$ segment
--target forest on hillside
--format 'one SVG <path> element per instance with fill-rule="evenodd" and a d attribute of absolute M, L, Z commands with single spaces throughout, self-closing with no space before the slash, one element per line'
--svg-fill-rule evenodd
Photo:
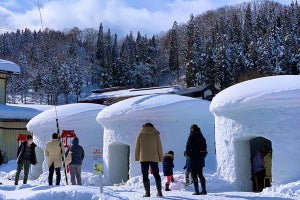
<path fill-rule="evenodd" d="M 9 76 L 7 90 L 9 103 L 14 103 L 16 95 L 22 95 L 22 102 L 26 103 L 28 97 L 50 104 L 58 104 L 58 97 L 62 96 L 65 104 L 77 101 L 81 98 L 85 88 L 104 88 L 122 86 L 136 88 L 174 84 L 179 84 L 190 87 L 206 84 L 212 84 L 221 90 L 239 82 L 259 77 L 282 74 L 299 74 L 300 68 L 300 8 L 297 1 L 285 6 L 275 2 L 266 0 L 240 4 L 233 6 L 228 6 L 206 12 L 200 15 L 191 14 L 189 22 L 180 25 L 175 21 L 169 31 L 163 34 L 150 36 L 144 35 L 140 31 L 135 34 L 131 32 L 124 37 L 119 38 L 117 33 L 111 33 L 110 29 L 104 30 L 101 22 L 98 30 L 90 29 L 81 30 L 77 28 L 62 31 L 46 29 L 38 31 L 32 31 L 28 29 L 5 33 L 0 35 L 0 58 L 12 61 L 20 65 L 21 71 L 20 76 Z M 74 100 L 70 100 L 69 96 L 75 96 Z"/>

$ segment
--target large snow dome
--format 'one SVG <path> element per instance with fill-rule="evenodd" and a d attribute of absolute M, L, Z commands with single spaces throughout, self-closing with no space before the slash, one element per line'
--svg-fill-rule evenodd
<path fill-rule="evenodd" d="M 240 83 L 230 87 L 222 91 L 213 98 L 210 108 L 215 117 L 216 150 L 217 156 L 217 173 L 227 181 L 235 183 L 240 190 L 251 191 L 251 165 L 250 161 L 251 155 L 254 151 L 266 144 L 273 149 L 272 166 L 272 174 L 273 184 L 277 184 L 291 182 L 296 180 L 300 180 L 300 170 L 299 166 L 300 160 L 300 154 L 298 150 L 300 139 L 299 135 L 300 125 L 299 121 L 300 117 L 300 76 L 296 75 L 287 75 L 283 76 L 275 76 L 260 78 Z M 291 154 L 294 159 L 291 160 Z"/>
<path fill-rule="evenodd" d="M 207 141 L 209 154 L 206 159 L 206 165 L 205 172 L 209 171 L 211 172 L 215 171 L 214 136 L 214 120 L 213 116 L 209 111 L 209 106 L 210 102 L 193 98 L 170 94 L 164 95 L 150 95 L 134 97 L 114 104 L 102 110 L 97 117 L 97 121 L 104 126 L 104 142 L 103 147 L 104 169 L 105 180 L 108 183 L 118 183 L 127 179 L 141 174 L 140 169 L 140 163 L 134 160 L 134 152 L 136 136 L 144 123 L 149 122 L 153 123 L 156 128 L 160 131 L 164 154 L 172 149 L 175 154 L 175 158 L 174 162 L 175 166 L 174 171 L 178 170 L 182 171 L 182 163 L 185 163 L 184 151 L 189 132 L 190 126 L 195 123 L 199 125 Z"/>
<path fill-rule="evenodd" d="M 37 177 L 43 172 L 47 172 L 48 170 L 47 164 L 45 159 L 44 158 L 44 153 L 45 147 L 47 142 L 51 140 L 52 133 L 57 132 L 56 121 L 56 117 L 57 115 L 60 133 L 64 130 L 74 130 L 79 139 L 79 144 L 82 145 L 85 151 L 85 158 L 82 165 L 82 171 L 93 172 L 93 167 L 92 152 L 95 148 L 102 149 L 103 139 L 103 129 L 96 120 L 97 115 L 105 106 L 97 104 L 85 103 L 76 103 L 74 104 L 70 104 L 59 106 L 54 107 L 41 113 L 30 120 L 27 126 L 28 131 L 33 132 L 33 139 L 36 144 L 39 147 L 37 151 L 38 163 L 35 167 L 33 165 L 32 174 Z M 45 161 L 42 167 L 43 160 Z"/>

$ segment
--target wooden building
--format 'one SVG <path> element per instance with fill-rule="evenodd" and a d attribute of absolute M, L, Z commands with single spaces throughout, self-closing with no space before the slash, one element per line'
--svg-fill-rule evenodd
<path fill-rule="evenodd" d="M 14 104 L 6 105 L 6 83 L 7 75 L 11 74 L 14 75 L 18 75 L 20 72 L 20 67 L 12 62 L 0 59 L 0 149 L 3 155 L 5 155 L 4 161 L 16 159 L 17 150 L 18 144 L 18 138 L 20 134 L 31 134 L 27 130 L 26 126 L 29 120 L 41 112 L 51 107 L 49 106 L 40 106 L 36 108 L 32 105 L 12 105 Z"/>
<path fill-rule="evenodd" d="M 79 102 L 84 103 L 95 103 L 109 106 L 109 105 L 132 97 L 153 94 L 176 94 L 191 97 L 198 98 L 206 100 L 211 101 L 214 96 L 219 92 L 216 88 L 210 85 L 206 85 L 184 89 L 181 88 L 176 85 L 169 86 L 154 87 L 144 88 L 139 88 L 137 89 L 133 88 L 129 89 L 125 87 L 115 87 L 102 89 L 94 90 L 92 94 L 83 99 L 79 100 Z"/>

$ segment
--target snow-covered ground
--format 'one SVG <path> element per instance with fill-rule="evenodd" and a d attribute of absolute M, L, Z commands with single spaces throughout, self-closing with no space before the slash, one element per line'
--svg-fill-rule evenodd
<path fill-rule="evenodd" d="M 18 186 L 13 185 L 16 166 L 15 159 L 6 164 L 0 166 L 0 181 L 3 183 L 0 186 L 0 199 L 3 200 L 21 199 L 32 200 L 50 199 L 61 200 L 66 200 L 70 199 L 75 200 L 97 200 L 95 199 L 116 200 L 120 199 L 127 200 L 135 200 L 142 199 L 144 192 L 141 176 L 137 176 L 130 179 L 127 183 L 113 186 L 104 186 L 103 194 L 100 194 L 100 183 L 99 176 L 86 172 L 82 172 L 83 186 L 79 186 L 65 185 L 64 176 L 62 171 L 62 182 L 61 186 L 48 186 L 47 181 L 47 173 L 42 174 L 38 180 L 29 180 L 27 185 L 22 185 L 22 180 L 20 180 Z M 223 200 L 230 199 L 234 200 L 249 199 L 267 200 L 272 199 L 279 200 L 296 199 L 300 199 L 300 181 L 284 185 L 273 186 L 272 188 L 266 189 L 261 193 L 245 192 L 238 192 L 237 189 L 230 184 L 220 179 L 214 174 L 205 174 L 207 181 L 208 195 L 204 196 L 196 196 L 192 195 L 193 190 L 193 186 L 191 185 L 187 187 L 184 186 L 184 171 L 176 171 L 174 176 L 176 181 L 170 185 L 171 191 L 167 192 L 163 191 L 164 199 L 179 200 L 200 199 Z M 152 199 L 161 199 L 156 196 L 155 182 L 153 176 L 150 174 L 151 190 Z M 161 164 L 159 169 L 162 169 Z"/>
<path fill-rule="evenodd" d="M 34 180 L 30 179 L 26 185 L 22 185 L 22 180 L 19 181 L 19 186 L 14 185 L 14 177 L 16 166 L 15 159 L 6 164 L 0 165 L 0 180 L 3 184 L 0 187 L 0 199 L 24 199 L 35 200 L 48 199 L 52 198 L 56 200 L 76 199 L 81 200 L 109 199 L 110 200 L 118 199 L 129 200 L 135 200 L 142 199 L 144 192 L 141 175 L 135 175 L 126 182 L 115 185 L 105 185 L 103 189 L 103 193 L 100 194 L 100 179 L 99 175 L 95 175 L 91 172 L 83 171 L 82 176 L 83 186 L 75 186 L 65 185 L 63 173 L 61 186 L 48 186 L 47 181 L 48 172 L 44 172 L 38 179 Z M 254 199 L 263 200 L 276 199 L 280 200 L 293 199 L 300 199 L 300 180 L 290 179 L 283 184 L 279 183 L 274 176 L 273 186 L 265 189 L 260 193 L 246 192 L 242 192 L 235 186 L 234 182 L 226 181 L 217 172 L 220 172 L 220 162 L 218 161 L 217 169 L 211 170 L 212 163 L 207 160 L 206 167 L 203 171 L 207 181 L 207 188 L 208 194 L 205 196 L 196 196 L 192 195 L 193 189 L 192 185 L 184 187 L 185 179 L 184 170 L 182 169 L 185 164 L 184 159 L 180 158 L 184 155 L 177 154 L 175 155 L 176 164 L 174 177 L 176 181 L 170 185 L 172 191 L 168 192 L 163 191 L 164 199 L 178 200 L 201 199 L 223 200 L 230 199 L 238 200 L 245 199 L 256 200 Z M 294 112 L 290 112 L 291 126 L 289 129 L 294 131 L 292 134 L 294 138 L 289 140 L 290 144 L 294 143 L 298 141 L 298 130 L 299 108 L 297 98 L 299 99 L 299 91 L 300 86 L 298 76 L 291 79 L 294 84 L 291 86 L 287 86 L 281 81 L 282 85 L 276 89 L 276 94 L 283 92 L 288 87 L 295 89 L 289 90 L 289 97 L 296 97 L 294 98 L 289 98 L 289 104 L 295 106 Z M 275 163 L 279 169 L 280 164 L 289 164 L 284 162 L 287 160 L 293 161 L 296 154 L 285 154 L 285 158 L 280 157 L 276 157 Z M 149 175 L 151 184 L 151 199 L 159 199 L 156 195 L 155 183 L 152 175 Z M 283 139 L 274 140 L 274 155 L 277 155 L 276 147 L 286 145 Z M 281 115 L 280 112 L 272 113 L 271 117 L 277 119 L 282 117 L 281 121 L 285 121 L 286 115 Z M 236 96 L 224 92 L 223 95 L 215 99 L 230 99 Z M 228 158 L 228 154 L 217 151 L 218 155 L 217 160 Z M 290 171 L 298 172 L 299 166 L 295 164 L 289 165 Z M 266 91 L 256 91 L 255 96 L 262 97 L 260 100 L 264 103 L 266 99 L 260 95 Z M 266 119 L 271 116 L 268 113 L 260 112 L 260 119 Z M 185 151 L 178 145 L 174 144 L 175 150 L 179 152 Z M 275 87 L 277 85 L 270 83 L 276 79 L 270 79 L 263 84 L 268 84 Z M 211 133 L 203 132 L 204 136 L 208 139 L 213 137 L 206 135 Z M 164 118 L 172 118 L 173 113 L 167 113 L 169 116 L 164 116 Z M 262 87 L 257 83 L 250 87 L 257 88 Z M 137 134 L 135 129 L 127 130 L 133 134 Z M 275 98 L 274 101 L 279 102 L 283 98 Z M 207 130 L 204 123 L 201 127 L 202 130 Z M 237 114 L 238 120 L 245 115 Z M 232 173 L 234 168 L 226 167 L 231 169 L 227 173 Z M 217 130 L 221 130 L 221 125 L 217 125 Z M 73 120 L 80 121 L 80 115 L 78 118 Z M 215 156 L 215 152 L 208 153 Z M 162 171 L 162 166 L 160 162 L 160 171 Z M 237 99 L 231 102 L 238 103 Z M 162 175 L 163 185 L 165 180 Z M 86 122 L 84 126 L 89 127 Z M 186 120 L 183 115 L 182 120 Z M 226 101 L 220 101 L 221 104 Z M 187 142 L 184 139 L 182 143 Z M 241 86 L 241 90 L 245 89 Z M 217 108 L 213 110 L 219 111 Z M 200 115 L 204 113 L 196 113 Z M 292 150 L 298 151 L 296 148 Z M 238 165 L 240 160 L 237 160 Z M 239 103 L 235 108 L 240 105 Z M 259 98 L 254 99 L 259 100 Z"/>

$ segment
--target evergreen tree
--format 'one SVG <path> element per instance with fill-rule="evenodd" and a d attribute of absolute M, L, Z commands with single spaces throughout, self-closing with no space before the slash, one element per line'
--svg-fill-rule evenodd
<path fill-rule="evenodd" d="M 253 31 L 253 25 L 254 21 L 253 20 L 253 15 L 251 9 L 251 5 L 249 2 L 246 7 L 244 23 L 243 33 L 243 37 L 244 51 L 247 52 L 251 43 L 252 42 L 254 38 Z"/>
<path fill-rule="evenodd" d="M 187 87 L 192 87 L 196 85 L 196 65 L 194 59 L 194 54 L 195 48 L 194 50 L 195 44 L 195 25 L 194 16 L 192 15 L 191 14 L 187 29 L 187 44 L 186 63 L 186 79 Z"/>
<path fill-rule="evenodd" d="M 169 63 L 169 67 L 175 78 L 177 81 L 179 78 L 179 61 L 178 56 L 179 52 L 178 47 L 178 26 L 176 21 L 175 21 L 171 30 L 170 43 Z"/>
<path fill-rule="evenodd" d="M 96 84 L 101 87 L 103 86 L 103 82 L 102 78 L 103 68 L 105 68 L 105 43 L 104 38 L 103 27 L 102 22 L 99 27 L 98 36 L 96 44 L 95 61 L 93 67 L 93 72 L 92 76 L 93 76 L 92 80 L 92 84 Z"/>

